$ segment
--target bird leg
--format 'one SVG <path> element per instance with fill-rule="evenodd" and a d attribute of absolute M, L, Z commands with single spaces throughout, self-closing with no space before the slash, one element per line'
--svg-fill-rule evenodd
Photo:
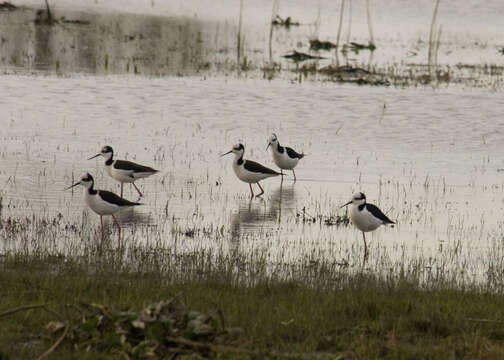
<path fill-rule="evenodd" d="M 119 224 L 117 220 L 113 214 L 111 214 L 115 223 L 116 223 L 118 230 L 118 250 L 120 250 L 120 243 L 121 229 Z"/>
<path fill-rule="evenodd" d="M 138 188 L 134 183 L 133 181 L 132 185 L 134 186 L 138 193 L 141 198 L 143 195 Z"/>
<path fill-rule="evenodd" d="M 251 200 L 254 196 L 253 190 L 251 184 L 252 183 L 249 183 L 249 185 L 251 193 Z"/>
<path fill-rule="evenodd" d="M 104 237 L 104 228 L 103 224 L 102 215 L 100 215 L 101 230 L 102 236 L 102 243 L 103 245 Z"/>
<path fill-rule="evenodd" d="M 257 182 L 257 184 L 261 190 L 261 193 L 256 195 L 256 197 L 259 197 L 264 194 L 264 190 L 261 186 L 259 182 Z"/>
<path fill-rule="evenodd" d="M 121 187 L 120 196 L 122 199 L 123 195 L 123 184 L 121 181 Z"/>
<path fill-rule="evenodd" d="M 294 169 L 292 169 L 294 178 L 294 182 L 296 182 L 296 177 Z"/>
<path fill-rule="evenodd" d="M 364 241 L 364 261 L 366 261 L 368 256 L 367 244 L 366 241 L 365 234 L 366 233 L 362 232 Z"/>

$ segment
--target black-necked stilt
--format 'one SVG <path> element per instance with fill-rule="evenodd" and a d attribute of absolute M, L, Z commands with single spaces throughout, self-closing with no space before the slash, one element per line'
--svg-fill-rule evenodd
<path fill-rule="evenodd" d="M 235 145 L 230 151 L 220 156 L 223 156 L 232 153 L 236 156 L 233 162 L 233 169 L 237 177 L 244 182 L 249 183 L 251 194 L 252 199 L 254 195 L 251 184 L 256 182 L 261 190 L 261 194 L 255 195 L 258 197 L 265 193 L 259 182 L 261 180 L 271 177 L 281 175 L 281 174 L 258 163 L 250 160 L 243 160 L 244 149 L 244 145 L 240 143 Z"/>
<path fill-rule="evenodd" d="M 105 167 L 109 176 L 121 183 L 121 191 L 120 196 L 123 197 L 123 183 L 132 183 L 141 198 L 143 195 L 134 183 L 137 179 L 148 177 L 158 172 L 158 170 L 153 169 L 153 168 L 137 164 L 129 161 L 121 160 L 113 160 L 113 149 L 109 146 L 104 146 L 101 150 L 101 152 L 89 158 L 88 160 L 101 156 L 105 157 Z"/>
<path fill-rule="evenodd" d="M 96 213 L 100 216 L 102 236 L 102 242 L 104 238 L 104 230 L 102 216 L 105 215 L 111 215 L 118 228 L 118 248 L 120 248 L 120 238 L 121 228 L 114 214 L 123 208 L 139 205 L 142 205 L 136 202 L 132 202 L 124 199 L 111 192 L 103 190 L 94 190 L 94 179 L 89 173 L 85 173 L 81 176 L 80 180 L 66 189 L 67 190 L 78 185 L 84 186 L 84 195 L 85 203 Z"/>
<path fill-rule="evenodd" d="M 351 204 L 349 217 L 352 222 L 358 229 L 362 231 L 364 242 L 364 257 L 367 258 L 367 247 L 365 235 L 365 232 L 369 232 L 378 228 L 379 226 L 389 224 L 396 224 L 391 220 L 376 206 L 372 204 L 366 203 L 366 197 L 364 193 L 360 192 L 354 194 L 351 200 L 342 206 L 343 207 Z"/>
<path fill-rule="evenodd" d="M 280 169 L 285 170 L 292 170 L 294 177 L 294 181 L 296 181 L 296 176 L 294 170 L 300 159 L 304 158 L 304 154 L 300 154 L 296 152 L 296 151 L 289 147 L 282 147 L 279 142 L 276 134 L 272 134 L 269 139 L 269 141 L 266 150 L 271 146 L 273 159 L 275 163 Z"/>

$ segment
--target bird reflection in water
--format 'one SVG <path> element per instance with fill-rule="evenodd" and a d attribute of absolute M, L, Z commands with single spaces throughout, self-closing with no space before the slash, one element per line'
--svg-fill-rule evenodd
<path fill-rule="evenodd" d="M 124 225 L 127 227 L 133 225 L 154 225 L 154 220 L 150 214 L 145 212 L 137 211 L 133 208 L 128 209 L 123 209 L 117 213 L 115 215 L 118 221 L 120 222 L 121 226 Z"/>
<path fill-rule="evenodd" d="M 281 222 L 282 214 L 295 208 L 295 191 L 293 185 L 285 185 L 281 183 L 279 187 L 272 192 L 267 200 L 240 200 L 237 210 L 232 213 L 231 220 L 231 241 L 235 246 L 239 245 L 241 237 L 251 235 L 262 233 L 269 230 L 276 230 Z"/>
<path fill-rule="evenodd" d="M 276 219 L 278 224 L 280 224 L 282 219 L 282 213 L 293 211 L 291 212 L 295 213 L 295 207 L 296 203 L 295 198 L 295 188 L 293 182 L 292 184 L 284 185 L 282 181 L 277 189 L 274 190 L 271 194 L 271 198 L 269 204 L 269 212 L 274 215 Z"/>

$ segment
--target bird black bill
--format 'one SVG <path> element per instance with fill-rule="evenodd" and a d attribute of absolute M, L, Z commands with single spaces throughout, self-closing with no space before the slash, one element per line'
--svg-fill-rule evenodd
<path fill-rule="evenodd" d="M 272 143 L 268 143 L 267 147 L 266 148 L 267 151 L 268 149 L 271 144 Z"/>
<path fill-rule="evenodd" d="M 350 201 L 346 203 L 339 208 L 342 208 L 352 203 L 352 201 Z"/>
<path fill-rule="evenodd" d="M 65 187 L 65 191 L 70 189 L 80 184 L 80 182 L 78 182 L 66 188 Z"/>
<path fill-rule="evenodd" d="M 220 157 L 222 157 L 228 154 L 232 153 L 232 150 L 229 151 L 221 155 Z"/>
<path fill-rule="evenodd" d="M 101 153 L 99 153 L 87 159 L 89 160 L 93 159 L 99 156 L 101 156 Z"/>

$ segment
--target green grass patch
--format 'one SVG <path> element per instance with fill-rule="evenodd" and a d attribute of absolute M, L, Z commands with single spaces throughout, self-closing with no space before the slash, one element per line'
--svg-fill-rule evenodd
<path fill-rule="evenodd" d="M 0 311 L 0 359 L 33 359 L 43 354 L 61 338 L 61 342 L 48 354 L 47 358 L 85 359 L 90 358 L 145 358 L 147 353 L 125 350 L 116 326 L 110 326 L 101 333 L 94 333 L 94 343 L 76 329 L 95 330 L 97 319 L 102 319 L 96 309 L 106 309 L 107 313 L 130 314 L 127 331 L 140 338 L 130 324 L 148 305 L 173 298 L 188 312 L 193 311 L 212 316 L 210 322 L 216 331 L 210 338 L 188 335 L 182 338 L 195 343 L 173 343 L 173 347 L 157 347 L 158 351 L 151 352 L 152 358 L 235 358 L 258 359 L 266 358 L 391 359 L 499 359 L 504 353 L 504 299 L 501 295 L 476 289 L 422 288 L 405 280 L 388 280 L 359 272 L 332 286 L 319 286 L 295 281 L 265 280 L 249 285 L 239 284 L 216 270 L 194 279 L 174 280 L 160 272 L 133 271 L 113 263 L 94 268 L 62 257 L 50 258 L 6 257 L 0 261 L 1 306 Z M 162 327 L 150 329 L 147 336 L 163 341 L 174 334 L 163 333 Z M 218 336 L 227 328 L 244 329 L 230 337 Z M 46 328 L 50 323 L 62 325 L 56 329 Z M 156 343 L 146 341 L 146 345 L 156 348 Z M 19 308 L 30 305 L 41 305 L 33 308 Z M 63 336 L 64 326 L 68 326 L 68 332 Z M 9 313 L 13 308 L 21 311 Z"/>

